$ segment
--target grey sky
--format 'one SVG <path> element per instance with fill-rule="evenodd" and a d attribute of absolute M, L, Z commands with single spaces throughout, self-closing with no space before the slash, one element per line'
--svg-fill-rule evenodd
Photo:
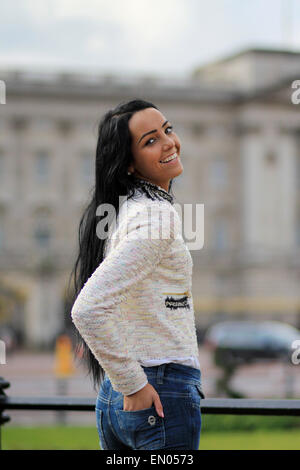
<path fill-rule="evenodd" d="M 0 46 L 0 67 L 35 69 L 67 69 L 83 71 L 94 70 L 106 73 L 112 72 L 145 73 L 160 75 L 187 75 L 197 66 L 248 47 L 273 47 L 300 50 L 300 1 L 295 0 L 83 0 L 1 0 Z M 282 1 L 286 12 L 290 4 L 290 23 L 283 21 L 289 17 L 282 11 Z"/>

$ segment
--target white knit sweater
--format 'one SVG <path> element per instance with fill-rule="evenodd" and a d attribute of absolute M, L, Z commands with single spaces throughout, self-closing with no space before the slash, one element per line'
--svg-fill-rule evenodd
<path fill-rule="evenodd" d="M 81 290 L 73 306 L 71 313 L 73 322 L 88 346 L 107 374 L 114 389 L 125 395 L 129 395 L 143 388 L 148 382 L 147 377 L 141 365 L 154 365 L 166 362 L 181 362 L 200 369 L 194 315 L 192 292 L 192 257 L 182 237 L 182 224 L 178 213 L 169 201 L 151 200 L 137 188 L 133 198 L 126 199 L 120 208 L 116 225 L 111 227 L 105 246 L 104 260 L 89 278 Z"/>

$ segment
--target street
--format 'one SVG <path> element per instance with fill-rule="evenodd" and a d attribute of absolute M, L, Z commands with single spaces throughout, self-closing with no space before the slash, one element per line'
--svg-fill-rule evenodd
<path fill-rule="evenodd" d="M 0 375 L 10 382 L 10 388 L 6 390 L 7 395 L 14 396 L 38 396 L 42 397 L 66 394 L 75 397 L 92 397 L 96 399 L 97 393 L 93 390 L 92 383 L 82 365 L 75 364 L 75 374 L 65 380 L 65 393 L 62 388 L 64 384 L 59 382 L 54 373 L 55 358 L 54 353 L 32 353 L 25 351 L 18 351 L 6 356 L 6 364 L 1 365 Z M 239 367 L 230 383 L 232 388 L 244 394 L 248 398 L 300 398 L 300 365 L 284 364 L 275 359 Z M 11 422 L 7 425 L 38 425 L 66 423 L 76 425 L 96 425 L 94 413 L 86 412 L 70 412 L 34 411 L 10 410 L 6 412 L 11 418 Z M 216 380 L 222 375 L 222 371 L 213 364 L 211 353 L 203 347 L 199 347 L 199 359 L 201 368 L 202 384 L 206 398 L 226 397 L 226 395 L 216 394 Z"/>

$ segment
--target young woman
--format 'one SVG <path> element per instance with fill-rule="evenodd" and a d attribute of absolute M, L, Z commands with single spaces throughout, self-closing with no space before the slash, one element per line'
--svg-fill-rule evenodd
<path fill-rule="evenodd" d="M 95 170 L 95 186 L 91 201 L 81 219 L 79 231 L 79 253 L 75 266 L 75 300 L 71 315 L 79 334 L 84 353 L 98 393 L 96 404 L 96 418 L 101 448 L 106 450 L 149 449 L 199 449 L 201 422 L 200 401 L 204 396 L 201 386 L 201 376 L 195 327 L 192 293 L 192 258 L 181 234 L 181 221 L 174 207 L 174 198 L 170 192 L 172 180 L 183 172 L 180 141 L 170 122 L 154 104 L 141 100 L 133 100 L 122 104 L 106 113 L 99 125 Z M 105 219 L 98 220 L 107 213 L 111 213 L 106 224 L 108 230 L 102 230 Z"/>

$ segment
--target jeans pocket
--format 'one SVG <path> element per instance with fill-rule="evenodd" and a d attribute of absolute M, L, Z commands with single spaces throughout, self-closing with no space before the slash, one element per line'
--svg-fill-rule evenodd
<path fill-rule="evenodd" d="M 205 398 L 201 385 L 197 384 L 193 384 L 192 386 L 191 384 L 192 403 L 193 407 L 200 409 L 201 407 L 201 401 L 204 397 Z"/>
<path fill-rule="evenodd" d="M 115 410 L 119 426 L 124 433 L 130 446 L 134 449 L 139 450 L 151 450 L 160 449 L 165 446 L 165 430 L 163 418 L 162 418 L 157 414 L 154 404 L 150 408 L 134 411 Z"/>
<path fill-rule="evenodd" d="M 205 397 L 205 396 L 202 389 L 201 385 L 196 385 L 196 387 L 202 399 L 206 398 Z"/>

